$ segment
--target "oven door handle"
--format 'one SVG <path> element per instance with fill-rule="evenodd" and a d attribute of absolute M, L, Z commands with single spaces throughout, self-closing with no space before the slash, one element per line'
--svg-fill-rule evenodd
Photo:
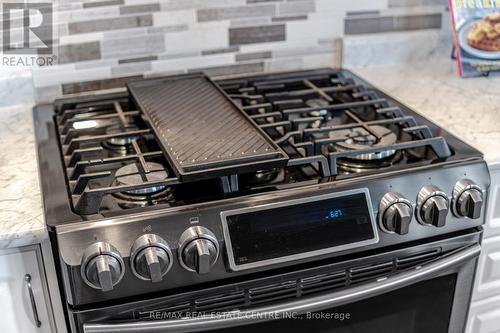
<path fill-rule="evenodd" d="M 83 328 L 85 333 L 155 333 L 174 332 L 178 333 L 207 331 L 244 325 L 284 318 L 291 313 L 300 314 L 308 312 L 313 312 L 342 305 L 378 295 L 418 282 L 422 281 L 446 271 L 455 266 L 460 265 L 478 256 L 481 249 L 479 243 L 446 255 L 440 259 L 430 263 L 395 275 L 372 282 L 346 289 L 312 297 L 307 297 L 289 302 L 266 306 L 244 311 L 235 311 L 213 316 L 190 317 L 185 319 L 150 321 L 125 322 L 121 323 L 84 323 Z"/>

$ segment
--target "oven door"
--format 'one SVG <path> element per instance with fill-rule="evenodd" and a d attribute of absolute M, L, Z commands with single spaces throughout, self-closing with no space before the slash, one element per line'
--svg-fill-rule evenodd
<path fill-rule="evenodd" d="M 157 320 L 135 320 L 123 322 L 109 321 L 83 323 L 83 331 L 87 333 L 98 333 L 127 332 L 131 333 L 150 332 L 194 332 L 207 331 L 215 333 L 229 333 L 237 329 L 239 333 L 252 332 L 307 332 L 311 333 L 322 332 L 357 332 L 430 333 L 464 332 L 477 259 L 481 249 L 479 243 L 473 243 L 445 253 L 432 261 L 374 281 L 353 286 L 336 291 L 323 293 L 315 296 L 295 298 L 291 301 L 275 303 L 246 310 L 214 313 L 210 315 L 195 316 L 179 319 Z"/>

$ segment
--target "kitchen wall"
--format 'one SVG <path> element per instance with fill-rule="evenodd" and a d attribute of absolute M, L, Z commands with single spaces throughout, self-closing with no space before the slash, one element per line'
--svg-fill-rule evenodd
<path fill-rule="evenodd" d="M 38 101 L 47 101 L 57 96 L 120 86 L 124 80 L 133 77 L 181 73 L 203 70 L 210 74 L 234 74 L 252 72 L 277 71 L 326 66 L 339 66 L 342 55 L 340 37 L 346 37 L 345 54 L 350 54 L 348 65 L 366 64 L 366 58 L 376 58 L 370 45 L 370 40 L 382 62 L 395 57 L 390 43 L 405 42 L 395 54 L 399 57 L 415 53 L 407 51 L 409 46 L 417 50 L 422 46 L 439 42 L 443 31 L 450 35 L 446 0 L 208 0 L 118 0 L 78 1 L 60 0 L 55 3 L 54 18 L 58 35 L 55 41 L 59 65 L 34 69 L 34 82 Z"/>

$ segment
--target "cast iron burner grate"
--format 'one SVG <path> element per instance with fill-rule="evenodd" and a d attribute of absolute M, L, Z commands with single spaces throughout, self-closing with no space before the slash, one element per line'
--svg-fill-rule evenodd
<path fill-rule="evenodd" d="M 345 71 L 326 70 L 315 71 L 310 75 L 306 72 L 272 76 L 221 80 L 216 81 L 242 108 L 289 156 L 288 166 L 314 165 L 323 177 L 336 176 L 340 173 L 360 172 L 369 169 L 376 169 L 396 163 L 403 158 L 400 152 L 404 151 L 407 158 L 411 159 L 430 160 L 427 148 L 431 148 L 434 153 L 434 158 L 444 158 L 450 156 L 451 152 L 444 138 L 440 136 L 434 138 L 428 126 L 418 125 L 414 117 L 404 115 L 400 107 L 392 105 L 387 99 L 351 78 L 345 76 Z"/>
<path fill-rule="evenodd" d="M 314 182 L 331 181 L 354 177 L 360 174 L 378 173 L 434 163 L 452 155 L 444 137 L 434 136 L 428 126 L 418 124 L 414 116 L 405 115 L 399 104 L 346 71 L 325 69 L 281 74 L 210 80 L 198 74 L 139 81 L 129 86 L 146 87 L 141 92 L 95 95 L 55 101 L 56 121 L 69 190 L 75 212 L 82 215 L 119 213 L 125 209 L 165 204 L 174 205 L 215 200 L 231 195 L 258 193 Z M 204 132 L 196 135 L 204 125 L 215 126 L 213 119 L 206 117 L 204 103 L 215 103 L 211 108 L 215 116 L 220 110 L 222 130 Z M 191 155 L 205 156 L 207 163 L 196 163 L 187 167 L 178 163 Z M 251 152 L 241 159 L 223 158 L 224 152 Z M 225 120 L 232 121 L 246 131 L 237 134 Z M 172 134 L 167 131 L 176 126 L 180 129 Z M 225 135 L 237 137 L 234 141 L 229 141 Z M 227 142 L 234 142 L 233 146 L 226 147 Z M 196 121 L 205 122 L 197 126 Z"/>
<path fill-rule="evenodd" d="M 104 97 L 91 101 L 83 103 L 66 101 L 58 106 L 59 110 L 56 118 L 67 177 L 75 211 L 81 214 L 93 214 L 98 212 L 104 197 L 108 195 L 114 195 L 118 198 L 126 194 L 139 193 L 144 195 L 134 197 L 129 195 L 128 206 L 136 199 L 138 205 L 143 206 L 145 202 L 154 203 L 158 201 L 157 196 L 148 196 L 152 189 L 164 189 L 179 183 L 178 177 L 168 177 L 171 173 L 163 153 L 159 147 L 153 134 L 141 118 L 140 112 L 133 107 L 126 95 L 108 98 Z M 127 183 L 120 180 L 124 177 L 136 180 L 132 183 Z M 156 177 L 160 172 L 165 177 Z M 127 174 L 122 170 L 132 170 Z M 153 171 L 150 166 L 155 166 Z"/>

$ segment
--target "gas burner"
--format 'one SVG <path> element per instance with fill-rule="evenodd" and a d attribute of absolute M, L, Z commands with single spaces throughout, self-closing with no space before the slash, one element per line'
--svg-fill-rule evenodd
<path fill-rule="evenodd" d="M 391 166 L 397 163 L 402 160 L 403 155 L 400 151 L 396 151 L 393 155 L 382 159 L 377 159 L 367 160 L 344 158 L 340 158 L 337 162 L 339 169 L 345 174 L 355 173 L 359 173 L 371 169 L 378 169 Z"/>
<path fill-rule="evenodd" d="M 140 170 L 138 163 L 129 164 L 117 170 L 115 175 L 116 185 L 141 185 L 146 182 L 156 182 L 164 180 L 168 178 L 168 172 L 161 164 L 153 162 L 146 162 L 146 166 L 149 170 L 149 172 L 145 172 L 144 170 Z M 121 193 L 123 193 L 134 196 L 152 195 L 164 190 L 167 186 L 158 185 L 160 186 L 154 186 L 129 190 Z"/>
<path fill-rule="evenodd" d="M 117 137 L 109 138 L 101 144 L 106 148 L 110 149 L 110 150 L 124 154 L 130 150 L 133 141 L 138 140 L 139 136 L 135 135 L 129 135 L 131 136 Z M 139 130 L 137 126 L 132 124 L 128 125 L 124 128 L 119 124 L 115 124 L 106 128 L 106 134 L 117 134 L 122 133 L 126 131 L 132 131 Z"/>
<path fill-rule="evenodd" d="M 74 122 L 73 122 L 71 127 L 75 130 L 80 130 L 82 131 L 87 130 L 91 130 L 102 129 L 107 127 L 111 125 L 111 122 L 108 120 L 97 120 L 89 119 L 91 120 L 86 119 L 89 117 L 76 117 L 79 115 L 75 116 L 75 120 Z M 81 118 L 81 120 L 76 120 L 77 119 L 78 119 Z"/>
<path fill-rule="evenodd" d="M 117 193 L 113 195 L 120 200 L 118 203 L 122 208 L 143 207 L 157 204 L 169 201 L 172 199 L 172 188 L 165 186 L 157 186 L 135 189 Z M 115 176 L 115 182 L 117 186 L 122 185 L 140 185 L 146 182 L 152 182 L 165 180 L 168 176 L 168 173 L 161 164 L 153 162 L 146 162 L 146 166 L 150 172 L 146 173 L 140 169 L 138 163 L 129 164 L 117 170 Z"/>
<path fill-rule="evenodd" d="M 275 168 L 267 170 L 260 170 L 253 173 L 242 175 L 242 181 L 251 185 L 263 184 L 268 183 L 274 180 L 279 176 L 280 170 Z"/>
<path fill-rule="evenodd" d="M 309 107 L 317 108 L 322 107 L 329 105 L 328 101 L 325 100 L 321 98 L 312 98 L 314 99 L 309 99 L 305 101 L 305 104 Z M 325 111 L 327 110 L 322 110 L 320 111 L 314 111 L 317 112 Z"/>
<path fill-rule="evenodd" d="M 124 193 L 117 193 L 113 195 L 118 199 L 117 203 L 120 207 L 125 209 L 128 208 L 143 207 L 156 205 L 173 201 L 172 191 L 170 187 L 166 187 L 165 189 L 156 193 L 149 195 L 135 195 Z"/>
<path fill-rule="evenodd" d="M 325 109 L 321 109 L 321 110 L 309 112 L 306 116 L 313 117 L 322 117 L 323 119 L 312 122 L 308 127 L 311 128 L 320 128 L 323 124 L 328 122 L 332 119 L 332 115 L 329 111 Z M 305 103 L 308 107 L 317 108 L 324 107 L 330 104 L 326 100 L 319 98 L 313 98 L 315 99 L 310 99 L 305 101 Z"/>
<path fill-rule="evenodd" d="M 370 131 L 362 127 L 357 127 L 349 129 L 330 132 L 330 137 L 333 138 L 346 137 L 346 140 L 328 146 L 329 151 L 343 151 L 362 150 L 368 148 L 374 148 L 379 147 L 383 148 L 394 144 L 397 142 L 397 138 L 396 134 L 386 127 L 375 125 L 369 127 Z M 364 153 L 350 157 L 350 159 L 355 160 L 367 161 L 380 160 L 393 156 L 397 151 L 393 149 L 382 149 L 381 151 Z"/>

